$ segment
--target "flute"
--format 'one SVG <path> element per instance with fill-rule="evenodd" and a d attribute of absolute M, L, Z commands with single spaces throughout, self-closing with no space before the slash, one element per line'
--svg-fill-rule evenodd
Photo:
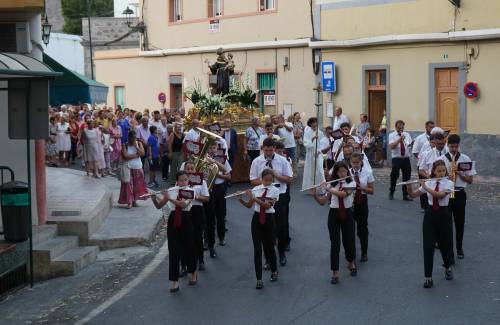
<path fill-rule="evenodd" d="M 234 193 L 230 194 L 226 196 L 225 195 L 225 199 L 241 196 L 245 194 L 246 194 L 247 190 L 241 190 L 243 191 L 238 191 Z M 265 187 L 257 189 L 251 189 L 250 191 L 252 192 L 260 190 L 264 188 L 269 188 L 269 186 Z M 271 186 L 274 186 L 280 184 L 278 183 L 272 183 Z"/>
<path fill-rule="evenodd" d="M 306 188 L 301 190 L 301 192 L 307 191 L 313 189 L 314 189 L 323 185 L 324 185 L 343 180 L 350 178 L 352 176 L 347 176 L 345 177 L 336 179 L 326 182 L 319 184 L 314 185 L 311 187 Z"/>
<path fill-rule="evenodd" d="M 169 189 L 157 191 L 153 191 L 146 194 L 141 195 L 140 198 L 144 198 L 156 195 L 168 193 L 169 191 L 173 191 L 181 189 L 183 189 L 187 188 L 187 186 L 183 187 L 175 186 Z"/>
<path fill-rule="evenodd" d="M 420 181 L 425 180 L 423 181 L 438 180 L 447 179 L 448 177 L 446 176 L 444 177 L 438 178 L 420 179 L 407 181 L 401 182 L 396 184 L 396 186 L 403 185 L 408 185 L 413 184 L 420 183 Z"/>

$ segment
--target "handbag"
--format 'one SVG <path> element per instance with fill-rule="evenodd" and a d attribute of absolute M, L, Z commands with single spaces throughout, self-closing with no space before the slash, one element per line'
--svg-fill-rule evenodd
<path fill-rule="evenodd" d="M 131 176 L 130 169 L 128 165 L 127 161 L 122 161 L 120 168 L 120 179 L 122 183 L 129 183 L 130 181 Z"/>

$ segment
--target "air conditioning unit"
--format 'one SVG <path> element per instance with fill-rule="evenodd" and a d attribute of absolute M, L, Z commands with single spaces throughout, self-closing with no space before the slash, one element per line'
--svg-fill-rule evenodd
<path fill-rule="evenodd" d="M 11 23 L 0 23 L 0 52 L 8 52 L 27 53 L 31 53 L 32 49 L 31 40 L 28 22 L 13 22 Z"/>

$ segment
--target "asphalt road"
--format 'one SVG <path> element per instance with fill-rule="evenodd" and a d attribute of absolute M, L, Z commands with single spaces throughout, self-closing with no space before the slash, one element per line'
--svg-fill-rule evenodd
<path fill-rule="evenodd" d="M 290 215 L 292 241 L 287 266 L 280 268 L 279 282 L 269 283 L 269 273 L 264 274 L 264 290 L 256 291 L 250 228 L 251 210 L 244 208 L 235 200 L 228 201 L 228 222 L 227 247 L 217 247 L 218 258 L 206 257 L 206 271 L 200 273 L 198 286 L 188 287 L 186 279 L 180 281 L 181 290 L 176 294 L 169 293 L 168 263 L 165 259 L 158 268 L 122 298 L 91 320 L 89 324 L 337 324 L 500 324 L 500 247 L 498 203 L 488 203 L 470 193 L 464 247 L 466 258 L 459 261 L 455 268 L 455 280 L 445 281 L 440 256 L 437 251 L 434 272 L 434 289 L 423 289 L 423 267 L 421 223 L 423 217 L 418 202 L 403 202 L 397 194 L 395 202 L 387 199 L 387 184 L 379 181 L 376 186 L 376 195 L 370 198 L 369 235 L 369 263 L 358 263 L 358 276 L 354 278 L 349 276 L 345 261 L 341 252 L 341 282 L 337 285 L 330 285 L 329 254 L 329 239 L 327 227 L 328 208 L 317 205 L 314 200 L 298 191 L 300 181 L 297 181 L 292 192 Z M 357 246 L 359 259 L 359 240 Z"/>

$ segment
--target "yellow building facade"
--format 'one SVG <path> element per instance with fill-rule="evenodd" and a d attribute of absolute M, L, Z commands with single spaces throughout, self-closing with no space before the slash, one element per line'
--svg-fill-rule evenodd
<path fill-rule="evenodd" d="M 208 64 L 215 62 L 217 48 L 222 47 L 225 51 L 234 55 L 235 78 L 248 83 L 260 91 L 262 105 L 264 94 L 273 95 L 263 108 L 266 113 L 282 113 L 287 106 L 288 112 L 296 111 L 314 113 L 314 81 L 312 70 L 312 51 L 309 47 L 312 26 L 310 16 L 303 14 L 311 9 L 308 0 L 292 1 L 275 0 L 271 1 L 243 0 L 235 1 L 213 0 L 205 1 L 185 0 L 145 1 L 141 17 L 147 28 L 147 38 L 142 49 L 95 52 L 96 75 L 98 80 L 110 86 L 108 104 L 123 104 L 128 107 L 140 110 L 147 108 L 154 109 L 162 107 L 158 100 L 158 93 L 165 93 L 167 98 L 165 108 L 188 108 L 192 105 L 182 94 L 198 80 L 204 89 L 208 89 L 211 79 Z"/>

